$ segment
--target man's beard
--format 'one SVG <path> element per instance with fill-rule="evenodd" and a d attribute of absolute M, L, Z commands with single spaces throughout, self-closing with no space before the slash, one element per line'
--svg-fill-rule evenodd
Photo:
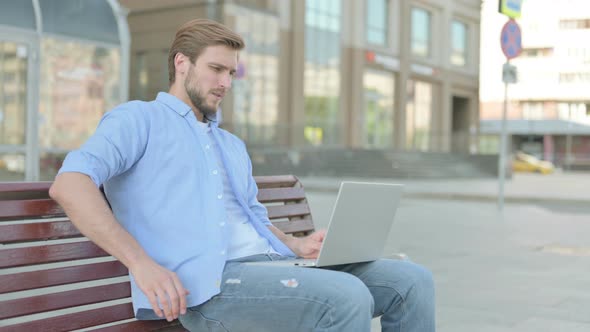
<path fill-rule="evenodd" d="M 190 70 L 184 85 L 187 94 L 191 102 L 204 117 L 208 121 L 214 120 L 217 108 L 206 104 L 206 96 L 203 96 L 197 88 L 193 87 L 194 74 Z"/>

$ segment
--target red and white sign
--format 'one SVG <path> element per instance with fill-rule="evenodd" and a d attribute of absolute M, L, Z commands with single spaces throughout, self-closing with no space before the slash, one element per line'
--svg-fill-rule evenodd
<path fill-rule="evenodd" d="M 518 24 L 514 19 L 509 19 L 505 24 L 502 29 L 500 38 L 502 51 L 508 60 L 515 58 L 522 52 L 521 35 L 521 30 Z"/>

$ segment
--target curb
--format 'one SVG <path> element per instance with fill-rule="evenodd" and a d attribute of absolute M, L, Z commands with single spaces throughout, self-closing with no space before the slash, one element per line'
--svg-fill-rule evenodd
<path fill-rule="evenodd" d="M 469 201 L 482 202 L 497 202 L 497 195 L 489 194 L 481 194 L 450 192 L 435 192 L 405 191 L 402 197 L 409 198 L 431 199 L 446 200 Z M 524 196 L 505 196 L 504 201 L 507 203 L 517 204 L 522 203 L 549 204 L 556 204 L 590 206 L 590 199 L 563 198 L 561 197 L 546 197 Z M 338 186 L 306 184 L 304 184 L 305 192 L 313 192 L 334 193 L 338 192 Z"/>

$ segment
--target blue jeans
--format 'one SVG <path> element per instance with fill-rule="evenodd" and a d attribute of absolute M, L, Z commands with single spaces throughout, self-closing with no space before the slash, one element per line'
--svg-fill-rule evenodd
<path fill-rule="evenodd" d="M 246 261 L 280 260 L 289 258 L 273 254 L 262 254 L 243 258 L 227 262 L 222 278 L 221 293 L 202 304 L 188 309 L 186 314 L 179 317 L 184 327 L 191 331 L 245 331 L 249 332 L 278 331 L 284 332 L 318 331 L 355 332 L 370 331 L 371 318 L 381 316 L 382 331 L 395 332 L 424 332 L 435 331 L 434 288 L 431 272 L 409 261 L 384 259 L 372 262 L 342 265 L 322 268 L 279 267 L 242 264 Z"/>

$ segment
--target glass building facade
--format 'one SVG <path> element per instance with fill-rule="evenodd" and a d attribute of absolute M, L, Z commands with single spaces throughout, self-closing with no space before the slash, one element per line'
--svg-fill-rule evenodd
<path fill-rule="evenodd" d="M 366 39 L 368 43 L 383 46 L 387 46 L 388 42 L 389 20 L 389 0 L 366 0 Z"/>
<path fill-rule="evenodd" d="M 306 143 L 314 146 L 341 145 L 340 133 L 343 129 L 339 114 L 340 110 L 340 72 L 341 44 L 340 40 L 342 13 L 341 0 L 307 0 L 305 10 L 305 63 L 304 80 L 305 120 L 304 135 Z"/>
<path fill-rule="evenodd" d="M 478 55 L 477 32 L 481 5 L 479 0 L 467 0 L 462 2 L 377 0 L 234 0 L 188 3 L 180 0 L 149 4 L 139 0 L 120 0 L 121 4 L 130 9 L 129 20 L 133 41 L 131 98 L 153 99 L 158 91 L 167 90 L 166 58 L 171 37 L 180 24 L 197 17 L 205 17 L 222 22 L 242 35 L 246 42 L 246 49 L 242 50 L 232 91 L 221 104 L 222 124 L 243 139 L 252 147 L 272 147 L 278 149 L 352 148 L 375 149 L 400 149 L 412 151 L 450 151 L 453 131 L 465 132 L 465 128 L 455 128 L 452 123 L 467 123 L 469 128 L 477 119 Z"/>
<path fill-rule="evenodd" d="M 365 105 L 364 110 L 363 132 L 362 130 L 363 143 L 362 146 L 368 148 L 392 148 L 394 141 L 394 100 L 395 82 L 394 77 L 390 72 L 367 69 L 364 73 L 363 80 Z"/>
<path fill-rule="evenodd" d="M 52 180 L 60 166 L 66 153 L 82 144 L 94 130 L 104 112 L 127 99 L 127 90 L 129 37 L 125 13 L 116 1 L 92 0 L 49 0 L 15 1 L 1 0 L 0 9 L 0 181 Z"/>
<path fill-rule="evenodd" d="M 413 55 L 426 58 L 431 56 L 431 13 L 425 9 L 417 7 L 413 7 L 411 11 L 411 51 Z"/>
<path fill-rule="evenodd" d="M 431 142 L 433 95 L 433 85 L 426 82 L 410 80 L 407 83 L 406 126 L 406 149 L 411 150 L 427 151 L 430 150 Z"/>
<path fill-rule="evenodd" d="M 241 52 L 237 76 L 233 83 L 233 94 L 234 98 L 233 113 L 234 132 L 253 145 L 267 145 L 277 141 L 277 132 L 286 129 L 278 122 L 279 56 L 280 49 L 279 34 L 279 19 L 276 13 L 265 12 L 240 6 L 235 8 L 236 30 L 243 38 L 248 48 Z"/>
<path fill-rule="evenodd" d="M 286 149 L 396 149 L 412 151 L 454 151 L 450 138 L 460 134 L 470 143 L 478 121 L 478 39 L 480 1 L 445 2 L 438 0 L 236 0 L 189 2 L 182 0 L 151 2 L 139 0 L 37 0 L 16 1 L 0 0 L 0 180 L 52 180 L 66 153 L 82 144 L 93 131 L 102 114 L 128 99 L 153 100 L 158 92 L 169 89 L 167 57 L 172 37 L 182 23 L 195 18 L 208 18 L 222 22 L 243 36 L 247 46 L 241 53 L 232 91 L 220 106 L 221 124 L 244 140 L 251 147 Z"/>

